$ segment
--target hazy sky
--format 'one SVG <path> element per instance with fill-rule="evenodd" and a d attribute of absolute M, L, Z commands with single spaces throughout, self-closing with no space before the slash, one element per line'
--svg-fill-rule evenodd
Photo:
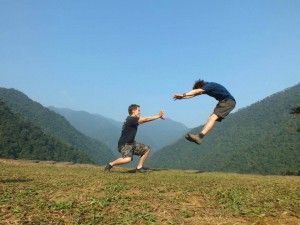
<path fill-rule="evenodd" d="M 172 101 L 172 95 L 190 90 L 195 80 L 199 78 L 224 84 L 237 100 L 237 110 L 300 82 L 300 0 L 243 1 L 221 0 L 217 1 L 185 0 L 131 0 L 84 1 L 70 0 L 0 0 L 0 87 L 18 89 L 45 106 L 63 107 L 97 113 L 121 121 L 127 116 L 127 106 L 132 103 L 140 104 L 143 115 L 151 115 L 164 108 L 170 118 L 183 123 L 190 127 L 194 127 L 204 123 L 216 104 L 215 100 L 206 96 L 183 101 Z"/>

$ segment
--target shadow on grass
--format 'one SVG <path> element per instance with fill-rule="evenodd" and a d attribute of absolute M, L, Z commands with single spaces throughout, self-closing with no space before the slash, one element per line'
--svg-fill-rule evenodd
<path fill-rule="evenodd" d="M 136 169 L 132 169 L 126 168 L 128 169 L 118 170 L 111 170 L 110 173 L 115 173 L 124 174 L 131 173 L 135 174 L 135 173 L 139 174 L 138 173 L 137 171 L 136 173 Z M 143 173 L 148 173 L 164 171 L 172 171 L 172 169 L 162 168 L 150 168 L 149 171 Z M 210 171 L 200 170 L 180 170 L 186 173 L 199 174 L 206 173 Z"/>
<path fill-rule="evenodd" d="M 111 171 L 111 173 L 134 173 L 138 174 L 138 172 L 136 172 L 136 169 L 127 169 L 129 170 L 115 171 Z M 150 169 L 146 172 L 143 173 L 149 173 L 161 171 L 167 171 L 170 169 L 158 169 L 154 168 L 152 170 L 152 168 Z"/>
<path fill-rule="evenodd" d="M 0 183 L 18 183 L 29 182 L 33 181 L 33 179 L 23 178 L 16 178 L 12 179 L 0 179 Z"/>
<path fill-rule="evenodd" d="M 200 173 L 204 173 L 208 171 L 197 170 L 199 171 L 197 171 L 193 172 L 199 174 Z"/>

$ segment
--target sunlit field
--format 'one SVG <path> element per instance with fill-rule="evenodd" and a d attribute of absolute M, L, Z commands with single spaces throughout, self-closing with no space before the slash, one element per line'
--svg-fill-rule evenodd
<path fill-rule="evenodd" d="M 0 160 L 0 224 L 136 224 L 246 224 L 289 224 L 293 225 L 300 224 L 300 177 L 245 175 L 226 173 L 168 170 L 157 170 L 143 174 L 137 173 L 129 169 L 114 169 L 109 173 L 103 171 L 103 167 L 98 166 L 48 162 L 28 161 Z"/>

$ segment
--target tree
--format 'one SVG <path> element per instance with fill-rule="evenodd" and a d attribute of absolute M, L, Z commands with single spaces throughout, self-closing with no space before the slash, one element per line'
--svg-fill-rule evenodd
<path fill-rule="evenodd" d="M 300 114 L 300 106 L 299 106 L 292 108 L 290 112 L 290 114 Z M 298 128 L 297 131 L 300 132 L 300 128 Z"/>
<path fill-rule="evenodd" d="M 292 108 L 290 112 L 290 114 L 300 114 L 300 106 L 299 106 Z"/>

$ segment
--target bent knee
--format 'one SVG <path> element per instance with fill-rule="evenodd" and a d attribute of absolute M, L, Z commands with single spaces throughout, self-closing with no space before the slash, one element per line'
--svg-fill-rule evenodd
<path fill-rule="evenodd" d="M 215 114 L 211 114 L 213 115 L 209 116 L 209 120 L 214 120 L 214 121 L 218 119 L 220 117 Z"/>
<path fill-rule="evenodd" d="M 146 145 L 144 149 L 143 155 L 147 153 L 150 153 L 151 150 L 149 146 Z"/>

